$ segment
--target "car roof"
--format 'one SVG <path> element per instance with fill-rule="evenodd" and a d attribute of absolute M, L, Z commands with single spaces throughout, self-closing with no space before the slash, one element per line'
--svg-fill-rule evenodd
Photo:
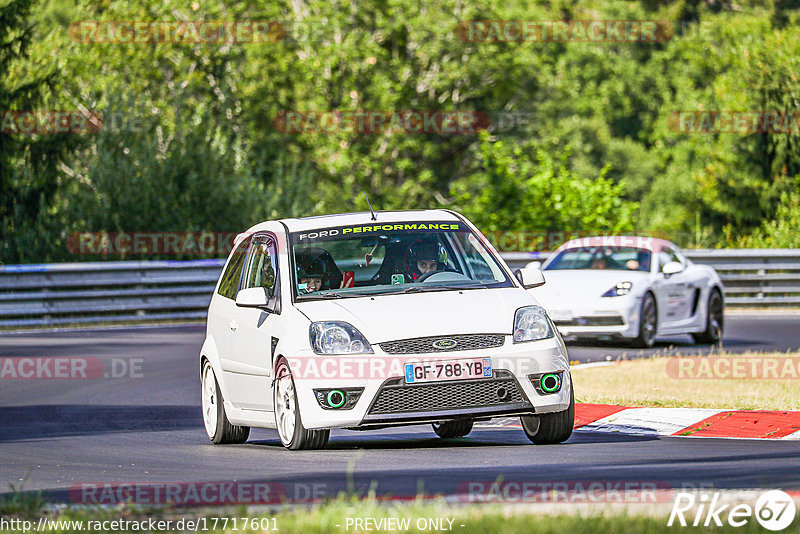
<path fill-rule="evenodd" d="M 295 232 L 362 224 L 366 225 L 371 224 L 428 221 L 460 221 L 459 217 L 452 211 L 439 209 L 430 210 L 408 210 L 382 211 L 376 212 L 376 220 L 372 220 L 371 212 L 363 212 L 336 214 L 296 218 L 289 218 L 281 219 L 277 222 L 283 223 L 290 232 Z M 271 229 L 274 225 L 274 221 L 265 221 L 250 228 L 246 233 L 251 233 Z"/>
<path fill-rule="evenodd" d="M 557 251 L 571 248 L 594 247 L 631 247 L 657 251 L 666 246 L 677 249 L 675 245 L 668 241 L 663 239 L 643 236 L 591 236 L 569 240 L 557 248 Z"/>

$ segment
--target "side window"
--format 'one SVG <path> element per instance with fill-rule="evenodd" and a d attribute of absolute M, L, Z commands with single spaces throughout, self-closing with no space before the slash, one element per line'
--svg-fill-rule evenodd
<path fill-rule="evenodd" d="M 238 289 L 239 283 L 247 252 L 250 244 L 251 238 L 247 237 L 234 250 L 228 263 L 227 267 L 222 275 L 218 290 L 218 294 L 229 299 L 235 300 Z"/>
<path fill-rule="evenodd" d="M 257 287 L 265 287 L 270 297 L 275 295 L 277 276 L 277 257 L 274 240 L 266 236 L 257 236 L 254 241 L 248 263 L 242 289 Z"/>
<path fill-rule="evenodd" d="M 683 263 L 680 257 L 676 253 L 672 248 L 663 247 L 659 253 L 659 270 L 663 272 L 663 268 L 667 263 L 674 262 L 678 262 Z"/>

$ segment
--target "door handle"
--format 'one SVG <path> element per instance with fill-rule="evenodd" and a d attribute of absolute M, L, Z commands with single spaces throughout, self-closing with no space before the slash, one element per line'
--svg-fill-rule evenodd
<path fill-rule="evenodd" d="M 238 324 L 235 319 L 234 319 L 229 322 L 229 326 L 231 330 L 231 331 L 236 332 L 238 328 Z"/>

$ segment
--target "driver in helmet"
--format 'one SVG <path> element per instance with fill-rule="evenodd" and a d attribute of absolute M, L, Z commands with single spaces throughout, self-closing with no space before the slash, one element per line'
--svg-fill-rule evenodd
<path fill-rule="evenodd" d="M 301 293 L 312 293 L 322 289 L 326 271 L 322 262 L 319 258 L 316 258 L 298 262 L 298 288 Z"/>
<path fill-rule="evenodd" d="M 447 259 L 447 254 L 445 249 L 438 241 L 432 240 L 420 240 L 413 241 L 408 247 L 405 256 L 405 267 L 411 281 L 415 281 L 422 276 L 428 273 L 446 269 Z"/>

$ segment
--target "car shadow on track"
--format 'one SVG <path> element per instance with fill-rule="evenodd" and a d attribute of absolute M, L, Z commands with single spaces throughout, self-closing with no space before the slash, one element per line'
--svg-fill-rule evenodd
<path fill-rule="evenodd" d="M 435 437 L 432 432 L 374 432 L 336 431 L 326 446 L 324 451 L 350 451 L 354 449 L 381 450 L 422 449 L 461 449 L 466 448 L 534 446 L 527 438 L 521 429 L 511 428 L 503 429 L 476 429 L 466 437 L 446 439 Z M 657 440 L 659 436 L 629 435 L 616 433 L 578 432 L 573 433 L 569 440 L 563 444 L 547 446 L 540 445 L 534 447 L 545 448 L 566 447 L 579 444 L 640 442 Z M 282 445 L 276 435 L 275 439 L 261 439 L 248 441 L 247 445 L 251 445 L 273 449 L 282 449 Z"/>
<path fill-rule="evenodd" d="M 31 405 L 27 406 L 0 408 L 0 443 L 34 439 L 89 435 L 122 432 L 138 432 L 191 429 L 203 427 L 201 410 L 199 406 L 128 406 L 67 405 Z"/>

